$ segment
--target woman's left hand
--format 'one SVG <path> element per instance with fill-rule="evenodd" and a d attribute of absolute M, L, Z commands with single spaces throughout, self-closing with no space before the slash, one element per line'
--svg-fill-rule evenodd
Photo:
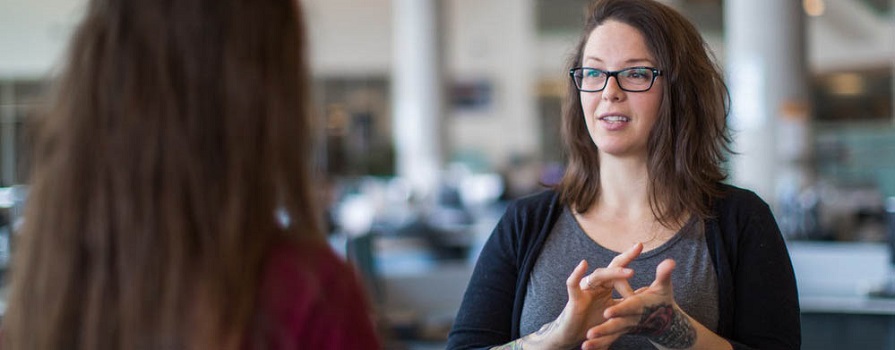
<path fill-rule="evenodd" d="M 668 259 L 659 264 L 654 282 L 648 287 L 641 288 L 627 296 L 621 291 L 623 298 L 620 302 L 604 311 L 605 322 L 588 330 L 587 339 L 582 345 L 582 349 L 605 349 L 620 336 L 624 334 L 637 334 L 645 337 L 655 344 L 666 348 L 683 349 L 692 347 L 696 341 L 696 331 L 689 317 L 679 308 L 674 299 L 671 278 L 675 265 L 673 260 Z"/>
<path fill-rule="evenodd" d="M 615 257 L 606 268 L 596 268 L 592 273 L 586 276 L 587 263 L 584 259 L 576 268 L 566 281 L 569 299 L 562 312 L 553 323 L 544 326 L 549 328 L 541 331 L 546 332 L 561 334 L 559 338 L 564 340 L 560 347 L 576 346 L 586 339 L 585 336 L 588 329 L 605 321 L 605 310 L 619 302 L 612 298 L 612 289 L 626 290 L 633 293 L 626 280 L 634 274 L 626 266 L 642 252 L 643 245 L 638 243 Z"/>

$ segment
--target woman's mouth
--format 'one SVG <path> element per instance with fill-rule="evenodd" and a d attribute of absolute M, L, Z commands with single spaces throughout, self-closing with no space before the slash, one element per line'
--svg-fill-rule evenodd
<path fill-rule="evenodd" d="M 630 118 L 623 116 L 603 116 L 605 117 L 600 117 L 599 120 L 611 123 L 616 123 L 629 122 Z"/>

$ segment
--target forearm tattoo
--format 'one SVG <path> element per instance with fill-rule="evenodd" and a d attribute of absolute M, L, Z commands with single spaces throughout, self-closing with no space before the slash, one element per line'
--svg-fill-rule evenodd
<path fill-rule="evenodd" d="M 552 332 L 556 327 L 557 322 L 553 321 L 544 325 L 536 332 L 524 337 L 503 345 L 491 348 L 491 350 L 523 350 L 525 343 L 535 344 L 543 341 L 545 336 Z"/>
<path fill-rule="evenodd" d="M 523 339 L 516 339 L 518 340 L 503 345 L 491 348 L 490 350 L 523 350 Z"/>
<path fill-rule="evenodd" d="M 695 343 L 696 338 L 696 334 L 695 330 L 685 315 L 678 311 L 668 304 L 657 305 L 644 307 L 644 311 L 638 326 L 633 329 L 631 333 L 643 335 L 654 342 L 665 347 L 673 349 L 683 349 L 692 347 Z"/>

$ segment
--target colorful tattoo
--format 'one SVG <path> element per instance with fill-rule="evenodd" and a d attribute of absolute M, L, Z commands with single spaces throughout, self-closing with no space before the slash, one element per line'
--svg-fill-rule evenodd
<path fill-rule="evenodd" d="M 490 350 L 523 350 L 523 341 L 522 339 L 518 339 L 518 340 L 499 346 L 491 348 Z"/>
<path fill-rule="evenodd" d="M 536 333 L 535 331 L 535 335 L 543 335 L 549 333 L 553 330 L 553 322 L 550 322 L 550 323 L 543 325 Z"/>
<path fill-rule="evenodd" d="M 537 331 L 527 336 L 506 344 L 496 347 L 491 348 L 491 350 L 522 350 L 525 343 L 536 344 L 545 341 L 545 337 L 555 329 L 557 325 L 557 321 L 553 321 L 544 325 Z"/>
<path fill-rule="evenodd" d="M 643 315 L 639 324 L 631 333 L 643 335 L 658 344 L 671 349 L 682 349 L 692 347 L 695 343 L 696 333 L 689 321 L 682 313 L 674 309 L 673 306 L 665 304 L 644 307 Z"/>

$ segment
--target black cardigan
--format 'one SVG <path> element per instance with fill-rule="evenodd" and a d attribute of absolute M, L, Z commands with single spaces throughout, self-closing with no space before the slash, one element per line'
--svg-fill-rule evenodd
<path fill-rule="evenodd" d="M 767 204 L 752 192 L 723 184 L 725 195 L 713 203 L 714 217 L 705 221 L 706 239 L 717 275 L 719 298 L 719 315 L 718 334 L 731 342 L 735 349 L 798 349 L 801 344 L 799 303 L 794 273 L 785 243 Z M 546 191 L 521 199 L 509 206 L 482 250 L 448 339 L 448 349 L 480 349 L 500 345 L 520 337 L 520 319 L 530 274 L 542 247 L 563 209 L 556 192 Z"/>

